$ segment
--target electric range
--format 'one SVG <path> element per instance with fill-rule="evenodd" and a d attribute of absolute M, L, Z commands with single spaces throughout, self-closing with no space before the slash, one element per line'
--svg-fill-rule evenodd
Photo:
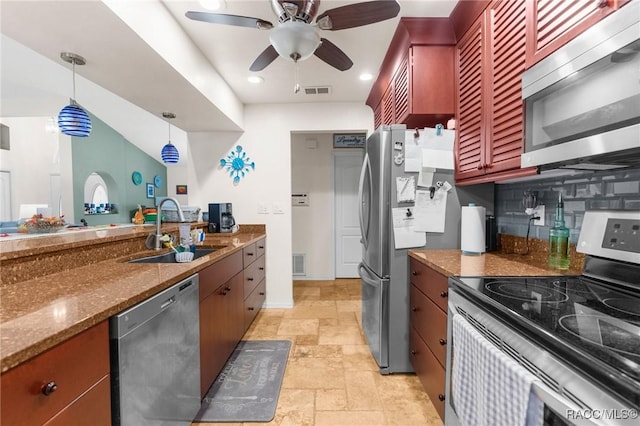
<path fill-rule="evenodd" d="M 462 315 L 491 342 L 540 379 L 540 393 L 545 404 L 545 424 L 587 424 L 591 425 L 638 424 L 640 404 L 640 211 L 594 211 L 585 213 L 577 250 L 587 254 L 583 274 L 528 277 L 452 277 L 449 281 L 449 321 L 456 315 Z M 454 407 L 447 405 L 447 424 L 456 424 Z M 447 387 L 450 392 L 450 351 L 448 347 Z"/>

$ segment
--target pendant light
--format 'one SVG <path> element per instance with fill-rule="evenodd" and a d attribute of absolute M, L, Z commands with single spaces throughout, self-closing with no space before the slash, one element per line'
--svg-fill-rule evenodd
<path fill-rule="evenodd" d="M 162 114 L 165 119 L 166 117 L 169 127 L 169 140 L 167 144 L 162 148 L 161 155 L 163 162 L 169 164 L 174 164 L 178 163 L 179 157 L 179 153 L 177 149 L 171 142 L 170 137 L 170 133 L 171 125 L 170 120 L 176 117 L 176 115 L 170 112 L 163 112 Z"/>
<path fill-rule="evenodd" d="M 89 136 L 92 127 L 90 118 L 86 111 L 79 106 L 75 100 L 75 65 L 84 65 L 86 62 L 82 56 L 68 52 L 62 52 L 60 55 L 64 61 L 72 64 L 73 74 L 73 96 L 69 105 L 65 106 L 59 113 L 58 118 L 58 126 L 63 133 L 71 136 L 80 137 L 85 137 Z"/>

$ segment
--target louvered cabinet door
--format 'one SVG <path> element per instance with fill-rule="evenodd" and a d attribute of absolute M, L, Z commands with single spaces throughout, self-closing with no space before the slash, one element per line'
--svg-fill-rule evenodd
<path fill-rule="evenodd" d="M 382 109 L 382 103 L 379 103 L 373 112 L 374 114 L 374 129 L 376 129 L 381 125 L 383 124 Z"/>
<path fill-rule="evenodd" d="M 486 142 L 485 158 L 486 172 L 493 173 L 520 168 L 520 155 L 522 154 L 524 109 L 521 97 L 521 75 L 525 68 L 525 3 L 521 1 L 499 0 L 489 7 L 488 36 L 491 43 L 489 67 L 491 77 L 491 100 L 489 136 Z"/>
<path fill-rule="evenodd" d="M 406 120 L 410 112 L 409 107 L 409 58 L 410 52 L 403 59 L 398 67 L 394 76 L 393 84 L 394 88 L 394 106 L 395 118 L 397 123 L 404 123 Z"/>
<path fill-rule="evenodd" d="M 457 45 L 456 62 L 457 86 L 458 84 L 457 128 L 458 132 L 456 141 L 455 174 L 456 181 L 466 179 L 485 174 L 482 166 L 484 134 L 485 130 L 484 107 L 486 89 L 483 79 L 483 59 L 484 55 L 483 16 L 481 16 L 467 32 L 461 41 Z"/>
<path fill-rule="evenodd" d="M 591 26 L 627 2 L 627 0 L 526 0 L 528 23 L 526 61 L 526 68 L 530 67 L 559 48 Z"/>
<path fill-rule="evenodd" d="M 386 91 L 383 96 L 382 101 L 382 120 L 383 124 L 388 125 L 395 123 L 394 98 L 394 89 L 392 83 Z"/>

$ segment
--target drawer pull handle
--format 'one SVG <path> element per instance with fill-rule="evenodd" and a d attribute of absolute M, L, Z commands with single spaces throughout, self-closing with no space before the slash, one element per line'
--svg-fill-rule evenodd
<path fill-rule="evenodd" d="M 440 297 L 445 298 L 448 296 L 448 292 L 446 291 L 441 291 L 440 293 Z"/>
<path fill-rule="evenodd" d="M 250 252 L 246 254 L 249 256 L 253 256 L 253 254 L 254 253 Z"/>
<path fill-rule="evenodd" d="M 414 276 L 417 276 L 418 274 L 418 272 L 417 271 L 413 271 L 410 273 Z"/>
<path fill-rule="evenodd" d="M 252 277 L 248 277 L 247 279 L 248 281 L 252 281 L 255 279 Z"/>
<path fill-rule="evenodd" d="M 255 309 L 252 307 L 248 307 L 249 312 L 250 311 L 253 311 Z"/>
<path fill-rule="evenodd" d="M 438 394 L 438 398 L 440 401 L 444 401 L 445 399 L 445 395 L 441 394 Z"/>
<path fill-rule="evenodd" d="M 446 339 L 439 339 L 439 344 L 443 346 L 446 345 L 447 342 Z"/>
<path fill-rule="evenodd" d="M 263 296 L 266 294 L 263 292 L 259 292 L 259 295 Z"/>
<path fill-rule="evenodd" d="M 264 246 L 258 246 L 259 249 L 264 249 Z"/>
<path fill-rule="evenodd" d="M 42 394 L 45 394 L 43 395 L 47 396 L 51 394 L 57 390 L 57 385 L 55 381 L 51 381 L 44 385 L 42 389 Z"/>
<path fill-rule="evenodd" d="M 264 267 L 259 267 L 259 270 L 264 271 Z"/>

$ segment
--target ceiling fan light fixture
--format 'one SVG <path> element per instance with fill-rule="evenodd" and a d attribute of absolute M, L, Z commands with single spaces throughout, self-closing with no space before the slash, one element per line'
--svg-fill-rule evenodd
<path fill-rule="evenodd" d="M 320 45 L 320 38 L 315 28 L 308 24 L 295 21 L 289 21 L 281 24 L 273 28 L 270 32 L 270 42 L 280 56 L 291 59 L 295 62 L 309 58 Z"/>

